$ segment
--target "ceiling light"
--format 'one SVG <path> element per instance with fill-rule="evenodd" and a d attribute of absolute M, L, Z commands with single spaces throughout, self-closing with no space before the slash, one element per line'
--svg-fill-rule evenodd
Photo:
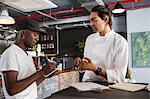
<path fill-rule="evenodd" d="M 6 7 L 2 7 L 1 13 L 0 16 L 0 24 L 4 24 L 5 25 L 10 24 L 14 24 L 15 22 L 15 21 L 10 15 L 9 17 L 8 9 L 7 11 Z"/>
<path fill-rule="evenodd" d="M 59 7 L 57 5 L 50 1 L 53 1 L 51 0 L 3 0 L 3 3 L 7 5 L 22 11 L 25 12 L 29 12 L 34 11 L 47 9 Z"/>
<path fill-rule="evenodd" d="M 125 10 L 121 4 L 119 2 L 118 0 L 112 11 L 114 13 L 123 13 Z"/>

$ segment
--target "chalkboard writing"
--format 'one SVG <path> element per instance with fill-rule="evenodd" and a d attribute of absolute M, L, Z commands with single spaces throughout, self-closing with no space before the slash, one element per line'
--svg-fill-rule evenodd
<path fill-rule="evenodd" d="M 47 34 L 40 34 L 39 38 L 39 42 L 37 43 L 41 44 L 41 51 L 44 51 L 45 54 L 56 54 L 57 52 L 57 36 L 56 31 L 48 31 Z"/>

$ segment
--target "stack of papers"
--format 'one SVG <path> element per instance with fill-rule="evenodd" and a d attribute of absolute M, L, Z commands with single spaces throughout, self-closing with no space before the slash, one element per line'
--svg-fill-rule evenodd
<path fill-rule="evenodd" d="M 79 90 L 80 91 L 90 91 L 97 90 L 101 90 L 101 91 L 105 89 L 109 89 L 109 87 L 95 83 L 91 82 L 76 82 L 78 83 L 73 83 L 69 86 L 71 86 Z"/>
<path fill-rule="evenodd" d="M 149 83 L 146 88 L 148 92 L 149 90 L 150 92 L 150 83 Z"/>
<path fill-rule="evenodd" d="M 145 88 L 147 86 L 145 85 L 139 84 L 125 83 L 117 83 L 113 85 L 108 86 L 111 88 L 114 88 L 124 90 L 133 92 L 141 90 Z"/>

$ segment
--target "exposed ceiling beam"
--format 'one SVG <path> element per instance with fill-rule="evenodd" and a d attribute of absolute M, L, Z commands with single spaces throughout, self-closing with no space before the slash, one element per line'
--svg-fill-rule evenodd
<path fill-rule="evenodd" d="M 84 11 L 86 9 L 83 7 L 79 7 L 81 8 L 75 8 L 71 10 L 66 10 L 54 12 L 50 12 L 50 13 L 46 15 L 50 16 L 48 15 L 53 16 L 55 15 L 67 13 L 74 12 Z M 14 19 L 18 20 L 26 18 L 36 18 L 44 16 L 43 14 L 36 14 L 32 15 L 29 16 L 27 15 L 25 16 L 17 17 Z M 124 8 L 127 10 L 131 10 L 137 8 L 143 8 L 150 7 L 150 5 L 146 4 L 146 5 L 139 6 L 137 5 L 132 7 Z M 121 4 L 126 4 L 134 2 L 142 2 L 145 0 L 126 0 L 124 1 L 120 1 Z M 70 15 L 64 16 L 57 18 L 60 20 L 66 18 L 68 18 L 75 17 L 75 18 L 79 15 L 75 14 L 74 15 Z M 117 3 L 115 2 L 111 2 L 113 3 L 108 3 L 109 6 L 113 6 Z M 43 20 L 45 19 L 41 20 L 44 21 L 53 21 L 49 19 L 47 19 Z M 79 16 L 84 16 L 80 14 Z M 87 16 L 86 14 L 85 16 Z M 56 23 L 58 23 L 57 21 Z M 62 23 L 61 21 L 60 23 Z M 97 0 L 96 1 L 97 3 Z"/>
<path fill-rule="evenodd" d="M 133 0 L 126 0 L 124 1 L 119 1 L 119 3 L 123 5 L 126 4 L 136 2 L 143 2 L 145 0 L 135 0 L 137 1 Z M 113 2 L 111 3 L 107 3 L 108 6 L 115 6 L 117 2 Z"/>
<path fill-rule="evenodd" d="M 86 16 L 90 16 L 87 14 L 76 14 L 72 15 L 68 15 L 59 17 L 58 20 L 62 20 L 68 18 L 79 17 Z M 38 22 L 46 22 L 51 21 L 51 22 L 55 21 L 47 18 L 46 18 L 41 21 Z"/>
<path fill-rule="evenodd" d="M 131 10 L 135 8 L 135 9 L 142 8 L 146 8 L 150 7 L 150 4 L 145 4 L 147 5 L 139 6 L 135 6 L 127 8 L 124 8 L 127 10 Z"/>
<path fill-rule="evenodd" d="M 89 11 L 91 11 L 92 7 L 98 5 L 104 5 L 104 4 L 103 0 L 94 0 L 90 2 L 88 1 L 87 1 L 83 3 L 81 2 L 81 6 L 84 7 Z M 82 1 L 83 0 L 79 0 L 77 1 Z"/>
<path fill-rule="evenodd" d="M 48 21 L 43 23 L 42 21 L 41 24 L 42 26 L 43 24 L 46 25 L 52 25 L 61 24 L 70 23 L 84 21 L 88 21 L 89 20 L 89 16 L 87 15 L 83 16 L 85 15 L 77 14 L 79 15 L 74 16 L 76 15 L 70 16 L 72 15 L 60 17 L 63 18 L 67 18 L 65 19 L 60 19 L 56 21 Z M 136 8 L 145 8 L 150 7 L 150 5 L 146 4 L 148 5 L 138 6 L 134 6 L 135 9 Z M 124 8 L 127 10 L 132 10 L 133 8 L 133 7 L 129 7 L 131 8 Z M 76 17 L 79 16 L 81 17 Z M 72 17 L 74 18 L 69 18 Z"/>
<path fill-rule="evenodd" d="M 60 14 L 73 12 L 83 11 L 86 10 L 84 7 L 79 7 L 81 8 L 75 8 L 70 10 L 66 10 L 55 12 L 50 12 L 49 14 L 55 15 Z"/>
<path fill-rule="evenodd" d="M 60 24 L 71 23 L 76 22 L 85 21 L 89 20 L 89 16 L 84 16 L 80 17 L 76 17 L 64 19 L 60 19 L 52 22 L 53 21 L 46 22 L 42 23 L 44 22 L 41 22 L 41 27 L 44 23 L 44 25 L 53 25 Z"/>
<path fill-rule="evenodd" d="M 79 7 L 81 8 L 75 8 L 72 10 L 66 10 L 54 12 L 49 13 L 48 15 L 52 15 L 50 16 L 54 15 L 66 13 L 75 12 L 87 10 L 83 7 Z M 29 17 L 29 15 L 18 17 L 15 18 L 15 20 L 20 20 L 26 18 L 36 18 L 44 16 L 43 14 L 33 14 L 35 15 L 30 15 Z"/>
<path fill-rule="evenodd" d="M 71 11 L 69 10 L 63 11 L 53 12 L 52 11 L 50 15 L 54 15 L 66 13 L 73 12 L 84 11 L 85 10 L 82 6 L 81 8 L 77 8 Z M 33 14 L 35 15 L 29 15 L 31 16 L 28 15 L 14 18 L 16 19 L 14 20 L 20 20 L 26 18 L 36 18 L 44 16 L 45 15 L 39 14 Z M 146 8 L 150 6 L 149 4 L 148 4 L 141 6 L 137 6 L 126 8 L 124 9 L 129 10 L 130 10 L 134 8 Z M 66 16 L 66 18 L 67 18 L 67 17 Z"/>
<path fill-rule="evenodd" d="M 52 17 L 49 13 L 49 15 L 44 13 L 40 11 L 34 11 L 44 16 L 46 16 L 52 19 L 57 20 L 57 18 Z"/>

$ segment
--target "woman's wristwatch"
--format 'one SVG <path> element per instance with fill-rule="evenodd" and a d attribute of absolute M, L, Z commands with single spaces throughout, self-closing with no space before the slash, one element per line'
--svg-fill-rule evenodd
<path fill-rule="evenodd" d="M 94 73 L 97 75 L 101 75 L 102 74 L 102 70 L 99 66 L 96 71 Z"/>

